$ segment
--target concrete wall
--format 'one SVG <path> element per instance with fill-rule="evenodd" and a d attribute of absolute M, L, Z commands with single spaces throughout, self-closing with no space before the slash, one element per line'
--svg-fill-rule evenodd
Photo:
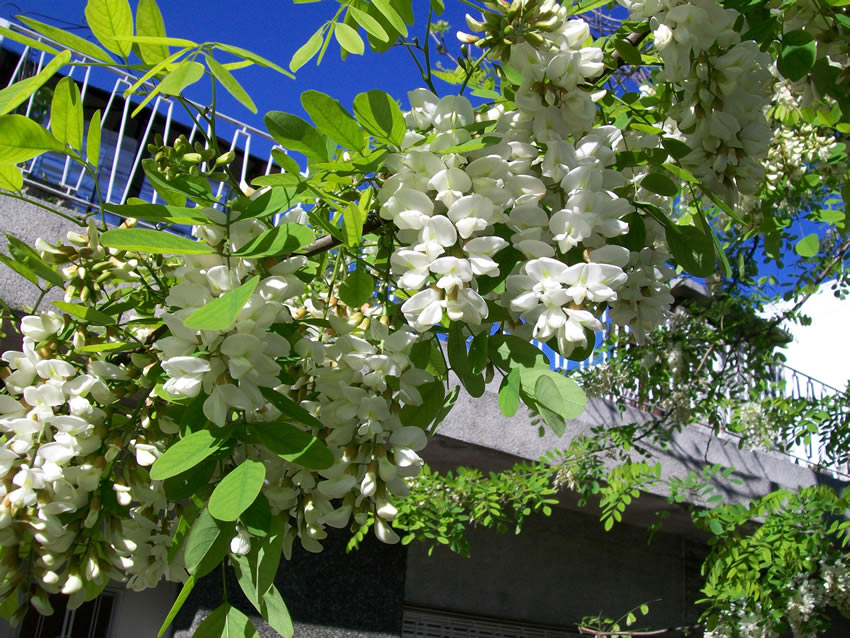
<path fill-rule="evenodd" d="M 53 242 L 59 239 L 64 239 L 69 230 L 80 230 L 76 224 L 30 203 L 0 195 L 0 251 L 8 255 L 6 233 L 9 232 L 32 247 L 38 237 Z M 40 294 L 37 287 L 4 265 L 0 263 L 0 299 L 16 308 L 33 305 Z M 57 290 L 47 296 L 43 307 L 49 306 L 49 301 L 61 298 Z M 69 215 L 75 215 L 71 212 L 56 206 L 59 211 Z M 56 207 L 46 203 L 47 206 Z"/>
<path fill-rule="evenodd" d="M 476 529 L 471 535 L 471 557 L 466 560 L 440 548 L 429 558 L 423 545 L 412 545 L 409 550 L 406 601 L 411 604 L 547 624 L 567 626 L 578 624 L 584 615 L 601 614 L 617 618 L 643 602 L 651 603 L 651 612 L 645 623 L 656 628 L 693 624 L 696 615 L 691 584 L 696 577 L 693 556 L 704 551 L 701 546 L 674 534 L 658 533 L 649 544 L 647 530 L 622 524 L 606 534 L 595 517 L 557 508 L 549 518 L 538 516 L 531 518 L 521 535 L 500 534 L 491 530 Z"/>

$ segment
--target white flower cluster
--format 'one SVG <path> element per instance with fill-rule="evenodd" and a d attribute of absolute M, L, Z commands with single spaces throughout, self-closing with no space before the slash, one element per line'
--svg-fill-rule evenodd
<path fill-rule="evenodd" d="M 172 334 L 155 342 L 167 379 L 162 389 L 180 398 L 204 396 L 203 413 L 212 424 L 222 427 L 237 415 L 248 423 L 291 421 L 263 396 L 259 388 L 275 389 L 319 419 L 323 428 L 311 428 L 335 456 L 333 465 L 314 472 L 296 463 L 284 460 L 259 445 L 250 445 L 236 454 L 238 463 L 247 456 L 266 465 L 264 492 L 275 515 L 286 514 L 287 554 L 296 535 L 307 551 L 321 551 L 326 526 L 345 527 L 353 519 L 362 526 L 371 513 L 377 537 L 386 542 L 399 541 L 389 524 L 396 517 L 390 494 L 402 495 L 408 492 L 403 479 L 416 475 L 423 462 L 416 453 L 426 446 L 425 432 L 418 427 L 403 427 L 399 417 L 401 406 L 422 404 L 418 387 L 434 379 L 430 374 L 411 365 L 408 352 L 420 337 L 407 328 L 392 333 L 380 320 L 381 307 L 365 307 L 355 312 L 325 298 L 303 296 L 305 286 L 292 274 L 305 263 L 304 257 L 293 257 L 271 267 L 230 327 L 223 330 L 198 330 L 185 327 L 185 319 L 205 304 L 244 283 L 258 271 L 254 260 L 216 255 L 184 256 L 184 265 L 174 272 L 181 282 L 171 288 L 166 302 L 174 311 L 163 317 Z M 262 221 L 253 219 L 231 222 L 229 245 L 224 246 L 225 224 L 196 227 L 194 233 L 209 244 L 233 252 L 268 228 Z M 330 323 L 330 329 L 305 324 L 287 338 L 269 328 L 293 323 L 293 316 Z M 250 550 L 250 535 L 238 526 L 231 548 L 240 554 Z M 282 385 L 280 359 L 291 355 L 291 366 L 284 373 L 297 381 Z"/>
<path fill-rule="evenodd" d="M 618 0 L 630 11 L 633 18 L 650 21 L 657 49 L 664 64 L 656 79 L 671 83 L 682 92 L 682 97 L 669 114 L 676 123 L 676 133 L 694 150 L 681 161 L 705 186 L 730 203 L 737 201 L 737 193 L 755 193 L 760 186 L 765 173 L 758 159 L 766 153 L 772 134 L 764 119 L 764 111 L 771 97 L 770 57 L 752 41 L 742 41 L 735 27 L 739 15 L 734 9 L 725 9 L 713 0 Z"/>
<path fill-rule="evenodd" d="M 764 163 L 767 177 L 766 188 L 775 192 L 786 178 L 792 182 L 800 180 L 805 173 L 807 165 L 814 162 L 826 163 L 838 142 L 834 136 L 821 134 L 818 128 L 808 123 L 802 123 L 797 126 L 777 126 L 774 131 L 772 141 Z M 798 113 L 802 105 L 802 97 L 793 93 L 791 84 L 786 80 L 779 80 L 774 85 L 773 110 L 777 117 L 782 113 Z M 818 170 L 820 174 L 829 168 L 821 164 Z"/>
<path fill-rule="evenodd" d="M 394 543 L 400 539 L 390 526 L 397 513 L 391 496 L 405 496 L 409 492 L 405 481 L 417 475 L 423 463 L 417 453 L 427 445 L 426 434 L 421 428 L 403 425 L 399 416 L 404 405 L 419 406 L 424 402 L 418 388 L 434 379 L 430 374 L 412 365 L 408 354 L 420 337 L 408 328 L 392 331 L 380 321 L 381 307 L 367 308 L 344 317 L 344 308 L 327 308 L 333 331 L 308 330 L 295 345 L 295 350 L 301 357 L 290 373 L 298 379 L 293 385 L 276 388 L 297 400 L 301 397 L 300 405 L 321 420 L 324 429 L 316 432 L 334 455 L 334 464 L 329 468 L 311 471 L 278 458 L 268 459 L 266 481 L 263 491 L 271 504 L 273 513 L 287 513 L 288 543 L 297 535 L 304 549 L 313 552 L 322 551 L 320 541 L 327 536 L 326 526 L 341 528 L 353 521 L 361 527 L 371 516 L 376 536 L 383 542 Z M 311 312 L 318 318 L 326 314 L 314 305 Z"/>
<path fill-rule="evenodd" d="M 33 603 L 44 613 L 49 613 L 48 595 L 60 592 L 71 596 L 70 604 L 75 607 L 87 599 L 89 587 L 104 586 L 109 579 L 129 578 L 132 587 L 141 578 L 147 586 L 154 586 L 168 566 L 164 559 L 152 570 L 152 562 L 136 549 L 151 542 L 150 532 L 138 529 L 138 520 L 157 530 L 162 547 L 169 545 L 171 529 L 164 495 L 127 463 L 122 472 L 112 466 L 120 455 L 135 456 L 137 465 L 149 465 L 161 453 L 158 447 L 147 442 L 135 427 L 125 428 L 110 414 L 129 380 L 128 369 L 100 360 L 70 362 L 59 335 L 67 326 L 59 313 L 47 312 L 21 319 L 22 351 L 6 351 L 1 357 L 8 366 L 4 380 L 7 394 L 0 396 L 0 429 L 4 435 L 0 453 L 0 546 L 22 548 L 18 559 L 7 553 L 3 563 L 4 577 L 14 578 L 15 560 L 30 561 L 29 568 L 41 590 L 34 593 Z M 106 498 L 124 509 L 135 499 L 135 505 L 116 516 L 102 504 Z M 143 492 L 150 496 L 143 501 L 130 495 Z M 104 542 L 99 530 L 109 530 Z"/>
<path fill-rule="evenodd" d="M 660 227 L 648 220 L 645 245 L 634 252 L 616 242 L 630 230 L 624 218 L 635 208 L 612 191 L 627 184 L 622 174 L 612 170 L 617 151 L 625 149 L 622 132 L 612 126 L 593 126 L 596 113 L 594 95 L 580 86 L 603 71 L 601 49 L 583 46 L 589 39 L 588 25 L 580 20 L 565 20 L 565 12 L 534 45 L 524 41 L 509 48 L 510 63 L 525 77 L 516 94 L 516 110 L 493 109 L 477 115 L 466 98 L 450 96 L 439 99 L 424 88 L 411 92 L 404 149 L 385 164 L 393 173 L 380 189 L 381 216 L 394 222 L 401 245 L 391 259 L 399 288 L 413 295 L 401 308 L 412 327 L 422 332 L 447 318 L 477 327 L 489 316 L 485 296 L 509 309 L 513 333 L 542 340 L 556 339 L 559 351 L 566 356 L 587 343 L 587 332 L 601 329 L 600 317 L 603 307 L 611 307 L 614 322 L 630 326 L 639 338 L 658 324 L 671 300 L 666 282 L 672 273 L 664 264 L 668 256 Z M 478 277 L 507 275 L 505 291 L 482 296 L 478 291 Z M 508 246 L 524 257 L 510 273 L 502 273 L 494 256 Z M 482 131 L 478 145 L 472 131 Z"/>
<path fill-rule="evenodd" d="M 269 329 L 272 324 L 291 322 L 291 314 L 286 302 L 303 294 L 304 284 L 292 274 L 307 262 L 302 256 L 281 261 L 269 269 L 269 275 L 260 280 L 252 294 L 228 328 L 221 330 L 192 329 L 185 326 L 185 320 L 204 305 L 243 284 L 257 272 L 255 260 L 230 258 L 220 254 L 185 256 L 183 266 L 174 271 L 180 282 L 171 287 L 165 303 L 174 310 L 163 317 L 171 334 L 155 342 L 167 380 L 162 387 L 167 393 L 183 398 L 204 394 L 203 413 L 210 422 L 220 427 L 225 425 L 234 411 L 244 411 L 249 417 L 264 420 L 261 415 L 267 403 L 260 392 L 261 387 L 273 388 L 279 384 L 280 367 L 274 359 L 290 354 L 290 344 L 286 339 Z M 245 219 L 230 223 L 229 250 L 235 251 L 269 228 L 259 219 Z M 223 213 L 207 208 L 208 215 L 222 224 L 195 227 L 195 234 L 212 246 L 223 248 L 226 229 Z"/>

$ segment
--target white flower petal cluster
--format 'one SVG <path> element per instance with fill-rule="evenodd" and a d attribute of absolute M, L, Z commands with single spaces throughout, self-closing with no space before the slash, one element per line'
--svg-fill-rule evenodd
<path fill-rule="evenodd" d="M 714 0 L 618 0 L 630 11 L 633 18 L 650 21 L 657 49 L 665 64 L 656 79 L 672 83 L 682 95 L 669 114 L 676 123 L 675 132 L 694 150 L 681 161 L 704 185 L 730 203 L 737 202 L 738 192 L 751 194 L 757 191 L 765 177 L 759 158 L 767 152 L 772 134 L 764 119 L 764 112 L 772 94 L 769 55 L 760 51 L 754 41 L 742 41 L 735 27 L 739 14 L 732 9 L 725 9 Z"/>
<path fill-rule="evenodd" d="M 390 525 L 396 514 L 391 496 L 404 496 L 408 492 L 405 480 L 417 475 L 423 462 L 418 454 L 427 444 L 426 434 L 421 428 L 403 425 L 399 415 L 404 406 L 422 405 L 421 385 L 434 380 L 430 374 L 413 366 L 408 355 L 420 336 L 408 328 L 392 331 L 379 321 L 378 308 L 366 310 L 367 319 L 362 321 L 362 312 L 355 313 L 350 321 L 331 310 L 330 318 L 334 333 L 309 329 L 295 344 L 294 351 L 302 357 L 288 373 L 299 380 L 291 386 L 280 385 L 275 388 L 316 417 L 324 425 L 321 430 L 313 428 L 311 433 L 319 437 L 334 455 L 335 461 L 330 468 L 311 471 L 296 463 L 285 461 L 255 445 L 248 452 L 267 465 L 266 483 L 263 490 L 275 514 L 285 515 L 287 532 L 287 554 L 296 536 L 306 551 L 320 552 L 327 527 L 344 528 L 353 520 L 361 526 L 372 516 L 376 536 L 385 543 L 398 542 L 399 538 Z M 288 418 L 269 403 L 262 418 L 272 421 Z"/>
<path fill-rule="evenodd" d="M 380 215 L 394 223 L 401 246 L 392 254 L 391 267 L 400 288 L 412 294 L 401 308 L 415 330 L 425 331 L 445 318 L 477 327 L 487 318 L 486 302 L 477 291 L 476 277 L 500 275 L 494 256 L 509 243 L 496 234 L 494 227 L 507 221 L 506 210 L 515 205 L 538 203 L 546 193 L 545 184 L 527 170 L 530 157 L 536 157 L 536 150 L 519 145 L 493 144 L 469 152 L 444 152 L 473 140 L 469 127 L 477 122 L 469 100 L 455 96 L 437 97 L 423 88 L 410 92 L 411 110 L 407 115 L 409 146 L 387 160 L 386 167 L 393 173 L 384 183 L 379 194 Z"/>
<path fill-rule="evenodd" d="M 252 277 L 257 265 L 246 259 L 229 259 L 220 255 L 185 256 L 183 266 L 174 273 L 181 281 L 172 287 L 165 302 L 173 311 L 163 317 L 171 334 L 155 342 L 167 379 L 162 388 L 172 396 L 192 398 L 204 393 L 203 413 L 210 422 L 219 427 L 225 425 L 234 411 L 253 413 L 262 410 L 266 403 L 259 391 L 260 387 L 272 388 L 279 384 L 280 367 L 274 359 L 290 354 L 290 342 L 268 328 L 275 323 L 291 322 L 290 308 L 285 304 L 303 293 L 304 285 L 293 273 L 307 261 L 302 257 L 292 257 L 272 267 L 269 275 L 260 280 L 252 295 L 226 330 L 198 330 L 186 327 L 184 323 L 187 318 L 207 303 L 236 288 Z M 268 229 L 258 219 L 236 221 L 230 225 L 230 244 L 236 249 Z M 216 226 L 203 226 L 195 232 L 209 240 L 223 237 L 223 228 Z"/>
<path fill-rule="evenodd" d="M 44 594 L 69 594 L 72 607 L 86 601 L 85 585 L 105 584 L 110 579 L 144 580 L 144 586 L 153 587 L 168 570 L 167 551 L 172 530 L 163 493 L 156 498 L 138 499 L 133 492 L 158 490 L 130 466 L 126 467 L 121 482 L 110 479 L 110 469 L 120 452 L 136 458 L 139 465 L 150 465 L 161 452 L 161 443 L 151 443 L 113 419 L 111 412 L 122 393 L 120 387 L 130 380 L 126 368 L 99 360 L 69 362 L 58 335 L 66 326 L 61 314 L 45 312 L 22 319 L 22 351 L 6 351 L 1 357 L 9 367 L 5 382 L 7 395 L 0 395 L 0 430 L 4 435 L 0 453 L 0 542 L 6 548 L 25 544 L 33 550 L 32 570 Z M 128 520 L 103 510 L 104 489 L 112 492 L 111 498 L 121 507 L 137 502 L 127 513 Z M 162 555 L 157 563 L 141 558 L 140 546 Z M 109 531 L 106 542 L 98 540 L 101 526 Z M 134 520 L 148 527 L 143 532 L 133 528 Z M 181 570 L 179 560 L 171 570 Z M 90 548 L 81 553 L 78 546 Z"/>

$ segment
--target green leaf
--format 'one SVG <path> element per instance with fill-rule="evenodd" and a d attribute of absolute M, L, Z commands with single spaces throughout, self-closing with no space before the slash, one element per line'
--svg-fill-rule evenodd
<path fill-rule="evenodd" d="M 115 229 L 107 231 L 101 236 L 101 243 L 106 247 L 124 250 L 158 254 L 211 254 L 215 252 L 210 246 L 184 237 L 177 236 L 167 232 L 148 229 L 130 228 L 128 229 Z"/>
<path fill-rule="evenodd" d="M 25 161 L 37 156 L 46 151 L 64 151 L 64 145 L 49 132 L 33 120 L 23 115 L 13 114 L 0 116 L 0 163 L 15 164 Z"/>
<path fill-rule="evenodd" d="M 234 98 L 253 113 L 257 114 L 257 107 L 249 95 L 237 80 L 233 76 L 230 72 L 210 55 L 205 56 L 208 67 L 215 77 Z"/>
<path fill-rule="evenodd" d="M 255 275 L 245 283 L 212 300 L 188 316 L 184 321 L 185 327 L 197 330 L 226 330 L 230 328 L 258 285 L 259 281 L 259 275 Z"/>
<path fill-rule="evenodd" d="M 270 184 L 273 188 L 261 193 L 255 194 L 242 211 L 241 220 L 249 217 L 260 218 L 265 217 L 288 210 L 298 203 L 301 189 L 290 187 L 281 187 Z M 261 178 L 257 178 L 254 182 L 259 183 Z"/>
<path fill-rule="evenodd" d="M 229 607 L 229 603 L 223 603 L 203 620 L 194 633 L 192 638 L 224 638 L 225 623 Z"/>
<path fill-rule="evenodd" d="M 201 207 L 191 208 L 148 203 L 143 200 L 136 200 L 130 199 L 131 203 L 122 205 L 114 204 L 104 204 L 103 208 L 108 211 L 124 217 L 130 217 L 155 223 L 188 224 L 208 224 L 210 220 Z"/>
<path fill-rule="evenodd" d="M 258 636 L 256 629 L 246 615 L 228 603 L 224 603 L 210 614 L 198 627 L 192 637 L 197 638 L 252 638 Z"/>
<path fill-rule="evenodd" d="M 722 525 L 719 520 L 713 518 L 709 520 L 709 527 L 712 533 L 719 535 L 723 534 L 724 529 Z"/>
<path fill-rule="evenodd" d="M 266 448 L 286 460 L 310 469 L 325 469 L 331 467 L 334 461 L 334 455 L 321 440 L 291 424 L 280 422 L 264 422 L 250 425 L 250 430 Z"/>
<path fill-rule="evenodd" d="M 798 81 L 807 75 L 814 65 L 817 55 L 817 45 L 812 35 L 801 28 L 784 34 L 782 38 L 782 46 L 777 64 L 778 70 L 787 78 L 792 81 Z"/>
<path fill-rule="evenodd" d="M 7 247 L 10 254 L 14 259 L 22 264 L 39 277 L 44 280 L 60 287 L 64 287 L 65 281 L 61 275 L 52 267 L 46 263 L 36 251 L 27 244 L 9 233 L 6 234 L 8 244 Z"/>
<path fill-rule="evenodd" d="M 355 29 L 343 22 L 337 22 L 334 26 L 334 35 L 337 41 L 342 48 L 349 53 L 360 55 L 364 54 L 365 48 L 364 42 Z"/>
<path fill-rule="evenodd" d="M 150 479 L 155 480 L 163 480 L 180 474 L 194 467 L 221 448 L 227 440 L 221 436 L 215 436 L 211 431 L 204 429 L 189 434 L 167 449 L 152 465 L 150 471 Z"/>
<path fill-rule="evenodd" d="M 382 15 L 386 18 L 390 25 L 404 37 L 407 37 L 408 33 L 407 27 L 403 19 L 391 5 L 389 0 L 372 0 L 371 4 L 375 6 Z"/>
<path fill-rule="evenodd" d="M 255 53 L 237 46 L 219 43 L 215 43 L 214 48 L 227 52 L 264 67 L 270 68 L 287 77 L 294 79 L 294 76 L 277 64 L 271 61 L 266 58 Z"/>
<path fill-rule="evenodd" d="M 561 436 L 565 433 L 566 427 L 565 419 L 561 415 L 565 410 L 563 399 L 554 381 L 549 377 L 545 375 L 541 375 L 537 379 L 534 390 L 534 397 L 537 410 L 544 422 L 557 436 Z"/>
<path fill-rule="evenodd" d="M 401 420 L 404 425 L 419 427 L 424 430 L 434 421 L 442 410 L 445 397 L 445 387 L 441 381 L 432 381 L 416 387 L 422 398 L 422 405 L 405 405 L 401 411 Z"/>
<path fill-rule="evenodd" d="M 518 410 L 520 403 L 520 373 L 518 368 L 512 368 L 508 374 L 504 377 L 498 393 L 498 404 L 502 414 L 509 418 L 514 416 Z"/>
<path fill-rule="evenodd" d="M 350 247 L 358 245 L 360 241 L 366 216 L 359 206 L 355 205 L 352 201 L 346 208 L 343 214 L 342 227 L 345 240 L 345 245 Z"/>
<path fill-rule="evenodd" d="M 205 507 L 194 522 L 186 540 L 184 552 L 184 564 L 189 573 L 200 579 L 218 566 L 226 555 L 235 529 L 235 524 L 231 522 L 222 522 L 215 519 Z"/>
<path fill-rule="evenodd" d="M 129 56 L 132 46 L 130 42 L 115 37 L 133 36 L 133 19 L 132 12 L 128 0 L 89 0 L 85 9 L 86 20 L 92 32 L 105 48 L 125 58 Z"/>
<path fill-rule="evenodd" d="M 37 275 L 23 264 L 15 260 L 11 259 L 0 252 L 0 262 L 32 283 L 37 286 L 39 285 L 39 280 Z"/>
<path fill-rule="evenodd" d="M 166 31 L 163 19 L 159 8 L 155 0 L 139 0 L 136 11 L 136 31 L 138 36 L 166 37 Z M 145 44 L 139 43 L 138 47 L 141 58 L 146 64 L 153 65 L 169 57 L 170 53 L 168 46 L 164 44 Z"/>
<path fill-rule="evenodd" d="M 470 395 L 477 398 L 483 394 L 485 387 L 482 375 L 473 373 L 471 365 L 461 322 L 452 322 L 450 328 L 447 349 L 449 362 L 453 371 L 455 372 Z"/>
<path fill-rule="evenodd" d="M 301 103 L 305 110 L 310 116 L 319 132 L 341 145 L 352 150 L 363 150 L 365 146 L 364 136 L 356 120 L 342 107 L 338 101 L 323 93 L 309 89 L 301 95 Z"/>
<path fill-rule="evenodd" d="M 269 533 L 272 521 L 272 517 L 269 500 L 261 492 L 250 506 L 240 516 L 240 522 L 252 536 L 259 537 L 266 537 Z"/>
<path fill-rule="evenodd" d="M 270 388 L 260 387 L 260 390 L 265 399 L 270 403 L 290 420 L 300 423 L 309 427 L 324 428 L 323 424 L 305 409 L 286 396 Z"/>
<path fill-rule="evenodd" d="M 258 610 L 271 628 L 278 632 L 283 638 L 293 638 L 294 634 L 294 628 L 290 615 L 283 599 L 278 589 L 273 584 L 263 596 Z"/>
<path fill-rule="evenodd" d="M 360 10 L 353 6 L 349 6 L 349 12 L 357 23 L 364 28 L 365 31 L 377 39 L 383 42 L 389 42 L 389 37 L 386 31 L 377 20 L 368 14 Z"/>
<path fill-rule="evenodd" d="M 109 315 L 91 308 L 79 304 L 61 301 L 55 301 L 51 303 L 59 309 L 72 316 L 91 324 L 104 326 L 109 325 L 114 325 L 116 322 L 115 318 Z"/>
<path fill-rule="evenodd" d="M 208 457 L 198 464 L 187 470 L 164 480 L 163 485 L 167 497 L 172 500 L 186 499 L 203 492 L 208 486 L 218 461 L 213 457 Z"/>
<path fill-rule="evenodd" d="M 468 359 L 470 370 L 473 374 L 478 374 L 484 371 L 489 361 L 488 353 L 489 335 L 488 331 L 482 331 L 472 339 L 468 352 Z"/>
<path fill-rule="evenodd" d="M 34 30 L 63 46 L 70 48 L 90 57 L 104 62 L 113 63 L 114 61 L 112 57 L 97 45 L 88 41 L 83 38 L 58 28 L 21 15 L 15 17 Z"/>
<path fill-rule="evenodd" d="M 36 75 L 14 83 L 0 91 L 0 115 L 4 115 L 14 110 L 47 82 L 56 72 L 60 68 L 70 61 L 71 51 L 65 50 L 58 54 Z"/>
<path fill-rule="evenodd" d="M 676 261 L 684 270 L 696 276 L 703 277 L 710 275 L 715 271 L 715 255 L 713 239 L 701 230 L 693 226 L 683 226 L 671 225 L 667 228 L 666 237 L 671 253 Z"/>
<path fill-rule="evenodd" d="M 96 168 L 99 162 L 101 135 L 101 111 L 98 109 L 93 115 L 89 123 L 86 142 L 86 158 L 89 164 Z"/>
<path fill-rule="evenodd" d="M 272 149 L 272 155 L 274 159 L 279 165 L 283 171 L 297 177 L 300 177 L 301 168 L 295 160 L 287 154 L 284 150 L 275 148 L 276 149 Z"/>
<path fill-rule="evenodd" d="M 2 26 L 0 26 L 0 35 L 9 40 L 14 41 L 37 50 L 43 51 L 52 55 L 58 55 L 60 52 L 43 41 L 31 38 Z"/>
<path fill-rule="evenodd" d="M 271 518 L 267 536 L 257 540 L 255 546 L 252 542 L 252 549 L 248 556 L 252 567 L 252 581 L 259 598 L 265 595 L 273 586 L 275 577 L 279 568 L 286 532 L 283 520 L 279 515 Z"/>
<path fill-rule="evenodd" d="M 23 176 L 20 169 L 16 166 L 12 164 L 0 164 L 0 188 L 15 192 L 20 191 L 23 186 Z"/>
<path fill-rule="evenodd" d="M 169 204 L 179 206 L 185 206 L 187 196 L 196 202 L 211 206 L 215 201 L 210 189 L 209 183 L 203 176 L 193 177 L 186 175 L 181 175 L 168 182 L 163 177 L 157 170 L 155 161 L 152 157 L 142 160 L 142 167 L 148 179 L 159 195 Z"/>
<path fill-rule="evenodd" d="M 632 66 L 640 66 L 642 63 L 641 55 L 637 48 L 629 42 L 624 39 L 615 39 L 613 42 L 614 49 L 618 52 L 625 63 Z"/>
<path fill-rule="evenodd" d="M 74 80 L 69 77 L 64 77 L 57 84 L 54 91 L 51 107 L 51 118 L 50 127 L 57 140 L 77 150 L 81 150 L 83 141 L 83 110 L 79 88 Z"/>
<path fill-rule="evenodd" d="M 815 257 L 818 253 L 820 248 L 820 243 L 817 234 L 813 233 L 804 237 L 797 242 L 795 246 L 795 252 L 802 257 L 807 258 Z"/>
<path fill-rule="evenodd" d="M 644 188 L 654 193 L 669 197 L 673 197 L 677 195 L 679 190 L 675 183 L 670 179 L 664 175 L 659 173 L 648 173 L 639 184 Z"/>
<path fill-rule="evenodd" d="M 356 308 L 369 301 L 374 292 L 375 286 L 375 281 L 369 274 L 362 270 L 358 269 L 349 274 L 339 287 L 339 297 L 348 307 Z"/>
<path fill-rule="evenodd" d="M 323 26 L 315 32 L 293 55 L 290 61 L 289 66 L 290 70 L 295 72 L 316 55 L 320 49 L 323 41 L 323 32 L 325 27 Z"/>
<path fill-rule="evenodd" d="M 293 223 L 287 223 L 274 227 L 258 236 L 234 253 L 235 256 L 257 258 L 276 256 L 287 256 L 310 244 L 314 238 L 313 232 L 307 227 Z"/>
<path fill-rule="evenodd" d="M 354 113 L 359 123 L 373 136 L 379 141 L 395 146 L 400 147 L 406 131 L 403 114 L 400 108 L 390 95 L 381 90 L 372 90 L 357 95 L 353 102 Z"/>
<path fill-rule="evenodd" d="M 661 164 L 665 169 L 676 177 L 684 181 L 692 183 L 699 183 L 699 180 L 689 171 L 673 163 L 667 163 Z"/>
<path fill-rule="evenodd" d="M 184 584 L 182 588 L 158 632 L 157 638 L 162 638 L 168 628 L 182 607 L 194 587 L 196 580 L 194 575 L 190 575 Z"/>
<path fill-rule="evenodd" d="M 662 146 L 668 153 L 672 157 L 677 160 L 681 159 L 691 153 L 692 151 L 691 147 L 684 142 L 678 139 L 669 137 L 663 137 L 661 141 Z"/>
<path fill-rule="evenodd" d="M 220 521 L 236 521 L 241 514 L 250 507 L 262 489 L 266 473 L 265 466 L 262 462 L 246 459 L 222 479 L 215 488 L 209 500 L 208 508 L 211 515 Z"/>
<path fill-rule="evenodd" d="M 568 420 L 576 418 L 583 413 L 586 403 L 586 396 L 576 382 L 560 373 L 541 367 L 532 368 L 520 367 L 519 370 L 522 392 L 538 400 L 536 393 L 538 387 L 537 383 L 540 377 L 545 376 L 553 382 L 561 398 L 561 404 L 555 407 L 558 414 L 564 419 Z"/>
<path fill-rule="evenodd" d="M 173 70 L 164 77 L 158 86 L 159 91 L 167 95 L 178 96 L 182 93 L 184 89 L 202 78 L 204 74 L 204 67 L 200 62 L 184 60 Z"/>
<path fill-rule="evenodd" d="M 497 334 L 490 337 L 489 354 L 494 364 L 503 370 L 509 370 L 516 367 L 527 368 L 548 368 L 548 360 L 541 350 L 525 340 L 513 335 Z"/>
<path fill-rule="evenodd" d="M 329 160 L 327 145 L 324 136 L 304 120 L 294 115 L 279 111 L 271 111 L 264 118 L 265 125 L 275 141 L 285 148 L 303 153 L 309 160 L 323 162 Z"/>

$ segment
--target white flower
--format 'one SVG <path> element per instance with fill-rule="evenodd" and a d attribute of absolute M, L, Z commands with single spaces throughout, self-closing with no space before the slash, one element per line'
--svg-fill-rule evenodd
<path fill-rule="evenodd" d="M 32 315 L 23 317 L 20 324 L 20 328 L 23 335 L 36 342 L 40 342 L 57 333 L 64 325 L 64 318 L 58 313 L 50 311 L 51 312 L 43 312 L 35 316 Z"/>

